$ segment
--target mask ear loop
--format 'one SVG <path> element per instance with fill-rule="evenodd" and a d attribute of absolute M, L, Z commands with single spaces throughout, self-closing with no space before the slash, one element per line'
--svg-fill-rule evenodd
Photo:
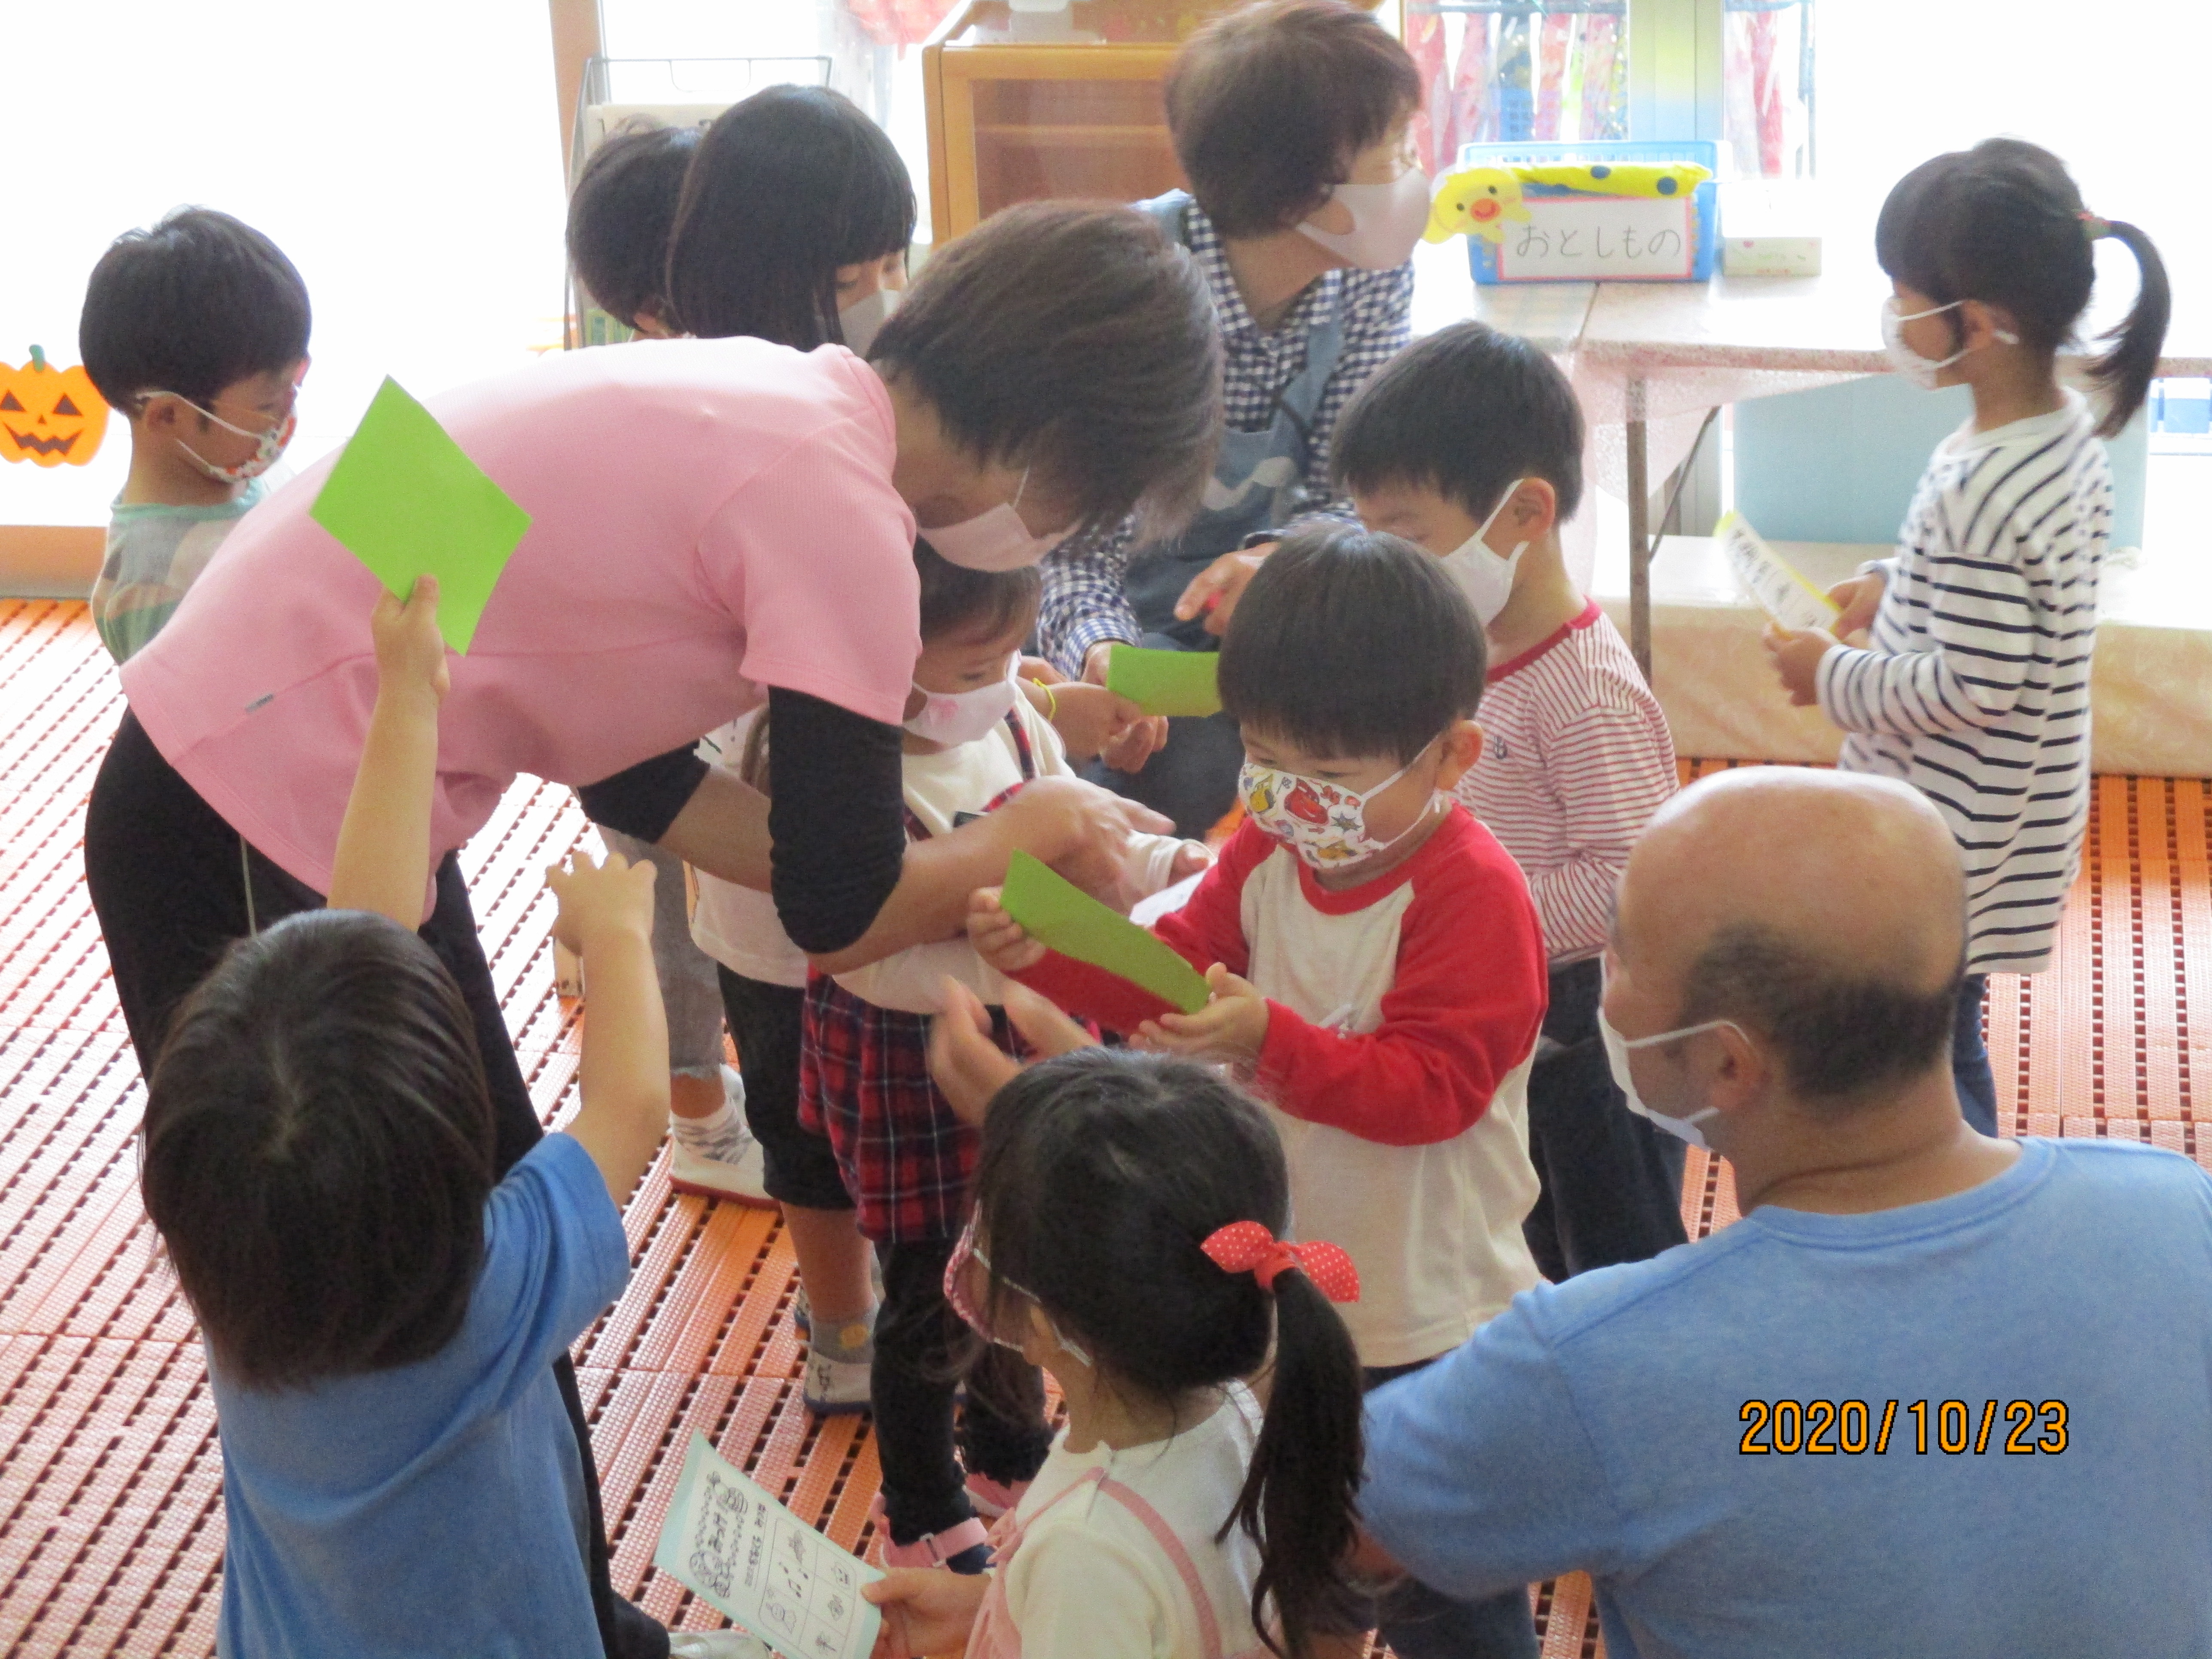
<path fill-rule="evenodd" d="M 241 833 L 239 837 L 242 889 L 246 907 L 249 937 L 257 937 L 258 933 L 248 844 Z"/>

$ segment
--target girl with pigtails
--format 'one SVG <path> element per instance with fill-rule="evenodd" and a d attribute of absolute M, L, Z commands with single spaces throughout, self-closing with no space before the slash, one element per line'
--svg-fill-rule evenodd
<path fill-rule="evenodd" d="M 985 1578 L 927 1571 L 895 1571 L 866 1592 L 885 1613 L 878 1659 L 959 1650 L 981 1658 L 1309 1659 L 1358 1622 L 1358 1598 L 1348 1577 L 1360 1475 L 1362 1371 L 1334 1302 L 1356 1298 L 1358 1279 L 1345 1253 L 1327 1243 L 1285 1244 L 1290 1185 L 1278 1136 L 1261 1109 L 1211 1068 L 1127 1050 L 1084 1047 L 1017 1073 L 1003 1056 L 1004 1087 L 964 1091 L 946 1075 L 942 1036 L 958 1012 L 941 1020 L 935 1074 L 957 1108 L 988 1098 L 969 1229 L 947 1268 L 947 1297 L 983 1340 L 1016 1349 L 1059 1382 L 1068 1419 L 1044 1466 L 994 1536 L 996 1570 Z M 1011 1005 L 1024 1030 L 1051 1012 Z M 1266 1376 L 1264 1407 L 1244 1380 Z"/>
<path fill-rule="evenodd" d="M 1949 820 L 1967 866 L 1970 939 L 1953 1048 L 1954 1079 L 1966 1120 L 1984 1134 L 1997 1133 L 1995 1086 L 1980 1028 L 1988 973 L 2034 974 L 2050 963 L 2062 904 L 2078 864 L 2088 815 L 2090 687 L 2100 569 L 2111 533 L 2113 485 L 2104 447 L 2143 406 L 2172 310 L 2165 265 L 2144 231 L 2088 211 L 2060 158 L 2023 140 L 1997 138 L 1923 162 L 1893 187 L 1876 224 L 1876 253 L 1894 289 L 1880 319 L 1893 370 L 1922 390 L 1963 384 L 1972 392 L 1972 417 L 1937 447 L 1908 509 L 1896 552 L 1830 591 L 1842 613 L 1828 630 L 1768 630 L 1766 646 L 1794 704 L 1818 707 L 1846 733 L 1838 765 L 1904 780 L 1927 794 Z M 2140 276 L 2136 300 L 2087 372 L 2094 402 L 2058 379 L 2057 354 L 2072 341 L 2096 281 L 2094 247 L 2108 239 L 2127 247 Z"/>

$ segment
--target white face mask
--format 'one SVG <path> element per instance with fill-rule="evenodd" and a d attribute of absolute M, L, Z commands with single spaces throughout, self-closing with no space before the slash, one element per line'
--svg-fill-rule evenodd
<path fill-rule="evenodd" d="M 1406 264 L 1427 227 L 1431 199 L 1429 179 L 1419 167 L 1410 167 L 1395 179 L 1385 184 L 1338 184 L 1330 190 L 1330 199 L 1343 204 L 1352 218 L 1352 228 L 1345 234 L 1323 231 L 1309 221 L 1297 227 L 1303 234 L 1364 270 L 1391 270 Z"/>
<path fill-rule="evenodd" d="M 1516 479 L 1472 537 L 1441 561 L 1445 568 L 1465 593 L 1479 619 L 1486 628 L 1502 612 L 1510 598 L 1518 564 L 1530 543 L 1525 540 L 1516 544 L 1510 555 L 1499 556 L 1488 546 L 1485 539 L 1492 524 L 1526 479 Z"/>
<path fill-rule="evenodd" d="M 1026 467 L 1012 503 L 1000 503 L 981 514 L 957 524 L 921 530 L 919 533 L 946 562 L 969 568 L 990 572 L 1002 572 L 1036 564 L 1066 537 L 1066 530 L 1040 537 L 1030 532 L 1017 510 L 1030 473 Z"/>
<path fill-rule="evenodd" d="M 1704 1031 L 1725 1026 L 1741 1030 L 1729 1020 L 1714 1020 L 1631 1041 L 1624 1038 L 1606 1016 L 1601 1000 L 1597 1013 L 1597 1023 L 1613 1080 L 1622 1092 L 1630 1110 L 1693 1146 L 1706 1147 L 1708 1144 L 1697 1125 L 1719 1114 L 1719 1108 L 1709 1107 L 1680 1119 L 1657 1112 L 1642 1102 L 1630 1072 L 1628 1055 L 1632 1049 L 1676 1041 Z"/>
<path fill-rule="evenodd" d="M 839 323 L 846 347 L 864 358 L 883 324 L 897 307 L 901 295 L 898 289 L 880 288 L 839 311 Z"/>
<path fill-rule="evenodd" d="M 1883 301 L 1881 320 L 1884 352 L 1893 371 L 1919 390 L 1937 390 L 1940 373 L 1967 356 L 1972 348 L 1962 348 L 1941 361 L 1922 357 L 1902 337 L 1903 325 L 1955 309 L 1965 302 L 1959 301 L 1913 313 L 1900 313 L 1894 295 Z M 1995 331 L 1994 337 L 2006 344 L 2018 344 L 2018 335 L 2002 330 Z"/>
<path fill-rule="evenodd" d="M 955 693 L 933 692 L 916 685 L 926 699 L 923 708 L 903 722 L 904 729 L 918 737 L 951 747 L 973 742 L 987 734 L 1012 711 L 1020 694 L 1014 675 L 1014 664 L 1010 662 L 1006 678 L 968 691 Z"/>

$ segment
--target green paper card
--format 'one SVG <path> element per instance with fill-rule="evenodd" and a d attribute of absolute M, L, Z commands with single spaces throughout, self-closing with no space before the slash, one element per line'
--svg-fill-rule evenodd
<path fill-rule="evenodd" d="M 1188 1014 L 1206 1006 L 1212 993 L 1205 978 L 1174 951 L 1134 923 L 1083 892 L 1029 854 L 1015 852 L 1001 893 L 1001 906 L 1030 936 L 1055 951 L 1121 977 Z"/>
<path fill-rule="evenodd" d="M 396 597 L 405 599 L 418 574 L 434 574 L 440 585 L 439 625 L 451 648 L 465 654 L 501 572 L 531 523 L 530 516 L 465 454 L 423 406 L 387 376 L 311 507 L 311 515 L 370 569 Z"/>
<path fill-rule="evenodd" d="M 1218 653 L 1148 649 L 1117 642 L 1110 647 L 1106 679 L 1107 689 L 1137 703 L 1147 716 L 1204 716 L 1219 712 L 1222 707 L 1218 685 Z"/>

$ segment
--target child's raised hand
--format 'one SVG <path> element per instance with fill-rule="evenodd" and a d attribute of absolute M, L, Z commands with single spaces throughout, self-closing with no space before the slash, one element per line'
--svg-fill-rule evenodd
<path fill-rule="evenodd" d="M 932 1021 L 928 1048 L 931 1077 L 955 1114 L 963 1123 L 981 1127 L 990 1101 L 1003 1085 L 1022 1069 L 1020 1064 L 996 1045 L 989 1012 L 969 988 L 949 977 L 943 983 L 942 1010 Z"/>
<path fill-rule="evenodd" d="M 1050 685 L 1051 723 L 1060 737 L 1071 759 L 1087 760 L 1114 746 L 1133 726 L 1146 720 L 1140 706 L 1098 684 L 1062 683 Z"/>
<path fill-rule="evenodd" d="M 446 645 L 436 623 L 440 586 L 434 577 L 426 574 L 417 578 L 408 599 L 403 602 L 386 591 L 381 593 L 370 621 L 380 691 L 420 687 L 434 700 L 441 700 L 450 687 Z"/>
<path fill-rule="evenodd" d="M 1793 707 L 1807 707 L 1817 705 L 1817 677 L 1820 660 L 1839 643 L 1836 636 L 1823 629 L 1788 630 L 1769 622 L 1761 639 Z"/>
<path fill-rule="evenodd" d="M 970 945 L 988 964 L 1004 975 L 1015 975 L 1034 966 L 1045 957 L 1047 948 L 1032 939 L 1000 905 L 1000 888 L 977 889 L 972 895 L 966 925 Z"/>
<path fill-rule="evenodd" d="M 1223 964 L 1214 963 L 1206 975 L 1214 995 L 1206 1006 L 1195 1014 L 1170 1013 L 1143 1024 L 1132 1038 L 1133 1047 L 1205 1062 L 1246 1066 L 1255 1065 L 1266 1041 L 1271 1012 L 1267 1000 L 1251 984 L 1230 972 Z"/>
<path fill-rule="evenodd" d="M 603 863 L 594 863 L 586 853 L 572 853 L 566 866 L 550 866 L 545 878 L 559 904 L 553 931 L 558 942 L 586 959 L 601 942 L 626 933 L 649 941 L 653 927 L 654 868 L 648 861 L 630 865 L 621 855 L 611 853 Z"/>

